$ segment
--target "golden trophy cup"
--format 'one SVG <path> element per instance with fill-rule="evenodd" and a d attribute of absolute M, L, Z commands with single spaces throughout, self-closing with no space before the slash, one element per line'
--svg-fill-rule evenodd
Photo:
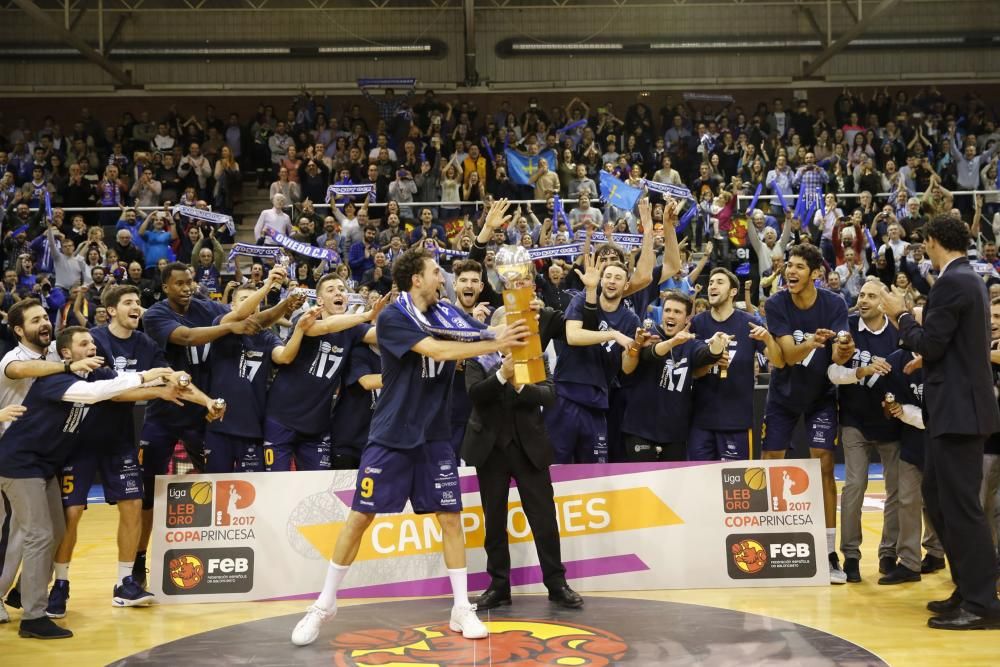
<path fill-rule="evenodd" d="M 511 351 L 514 362 L 514 383 L 519 384 L 531 384 L 545 380 L 546 372 L 539 333 L 539 320 L 530 307 L 535 296 L 533 263 L 524 246 L 504 246 L 496 253 L 495 260 L 498 272 L 504 284 L 503 297 L 506 322 L 508 326 L 513 324 L 519 320 L 523 320 L 531 332 L 524 346 L 513 347 Z"/>

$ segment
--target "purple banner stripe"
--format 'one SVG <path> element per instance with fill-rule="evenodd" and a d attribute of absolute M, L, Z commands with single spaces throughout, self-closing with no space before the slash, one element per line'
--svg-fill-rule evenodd
<path fill-rule="evenodd" d="M 342 590 L 338 595 L 342 598 L 421 597 L 451 594 L 450 581 L 446 576 L 432 579 L 366 586 Z M 565 562 L 567 580 L 572 580 L 632 572 L 644 571 L 650 568 L 635 554 L 621 555 Z M 511 583 L 515 586 L 542 583 L 540 566 L 531 566 L 511 568 Z M 490 574 L 483 572 L 468 575 L 469 590 L 485 590 L 490 584 Z M 267 601 L 314 599 L 319 593 L 308 593 L 299 595 L 271 598 Z"/>
<path fill-rule="evenodd" d="M 555 465 L 550 468 L 550 473 L 553 483 L 618 476 L 629 474 L 688 467 L 711 464 L 715 461 L 686 461 L 685 462 L 651 463 L 580 464 L 562 465 Z M 474 474 L 466 474 L 460 478 L 460 488 L 462 493 L 475 493 L 479 491 L 478 477 Z M 333 493 L 349 508 L 353 500 L 354 490 L 342 490 Z M 510 487 L 515 489 L 516 485 L 512 479 Z"/>

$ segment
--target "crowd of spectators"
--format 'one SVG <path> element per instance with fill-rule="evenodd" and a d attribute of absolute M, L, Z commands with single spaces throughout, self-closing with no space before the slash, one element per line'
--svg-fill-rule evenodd
<path fill-rule="evenodd" d="M 875 275 L 918 298 L 933 280 L 921 248 L 920 227 L 929 216 L 954 209 L 975 229 L 973 255 L 988 281 L 997 281 L 996 228 L 1000 228 L 996 113 L 974 93 L 950 100 L 932 86 L 915 92 L 843 90 L 830 109 L 812 108 L 807 100 L 776 98 L 746 109 L 731 102 L 694 99 L 658 106 L 650 96 L 639 96 L 627 109 L 574 97 L 564 106 L 545 108 L 533 97 L 520 109 L 498 96 L 494 108 L 480 109 L 473 101 L 440 99 L 432 92 L 365 96 L 374 103 L 344 105 L 304 93 L 283 110 L 262 104 L 248 121 L 236 113 L 221 117 L 210 104 L 200 116 L 169 106 L 165 114 L 125 113 L 114 123 L 83 110 L 69 129 L 47 116 L 35 125 L 22 118 L 0 128 L 0 213 L 3 217 L 3 309 L 28 292 L 51 297 L 53 310 L 69 311 L 76 295 L 92 293 L 96 273 L 108 282 L 142 282 L 146 302 L 157 299 L 156 265 L 175 259 L 192 263 L 207 293 L 221 294 L 227 269 L 223 244 L 232 240 L 225 228 L 172 211 L 177 204 L 235 214 L 245 185 L 265 190 L 274 206 L 261 213 L 254 228 L 257 243 L 270 243 L 268 228 L 308 244 L 337 251 L 335 260 L 295 256 L 294 274 L 307 287 L 326 270 L 345 270 L 353 287 L 382 292 L 392 289 L 387 268 L 404 249 L 421 243 L 441 251 L 467 251 L 478 231 L 482 206 L 499 197 L 536 202 L 519 208 L 507 230 L 492 241 L 533 247 L 570 242 L 570 233 L 589 227 L 608 232 L 639 232 L 634 213 L 601 202 L 600 171 L 645 190 L 645 180 L 688 187 L 697 215 L 684 231 L 688 246 L 685 271 L 663 283 L 694 293 L 706 263 L 736 269 L 749 283 L 748 299 L 755 304 L 780 287 L 784 248 L 804 239 L 822 248 L 831 286 L 852 304 L 865 275 Z M 529 183 L 516 183 L 506 162 L 507 149 L 533 156 L 551 148 L 554 163 L 541 160 Z M 330 184 L 373 185 L 374 196 L 337 198 L 326 207 Z M 571 279 L 571 257 L 538 261 L 543 276 L 554 263 Z M 650 190 L 657 225 L 662 219 L 662 197 Z M 554 195 L 562 196 L 568 226 L 555 211 Z M 795 205 L 798 196 L 810 200 L 808 220 Z M 754 210 L 745 210 L 748 196 L 762 194 Z M 787 213 L 778 206 L 778 194 L 797 212 Z M 91 319 L 96 301 L 81 308 Z M 72 212 L 90 206 L 98 212 Z"/>

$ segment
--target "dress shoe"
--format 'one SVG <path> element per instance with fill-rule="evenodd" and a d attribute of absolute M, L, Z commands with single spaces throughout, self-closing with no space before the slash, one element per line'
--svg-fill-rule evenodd
<path fill-rule="evenodd" d="M 896 568 L 897 560 L 895 557 L 879 557 L 879 570 L 880 574 L 888 574 Z"/>
<path fill-rule="evenodd" d="M 928 620 L 928 626 L 933 629 L 952 630 L 969 630 L 992 629 L 1000 629 L 1000 618 L 988 618 L 979 616 L 960 607 L 958 614 L 947 616 L 937 616 L 933 617 Z"/>
<path fill-rule="evenodd" d="M 494 608 L 505 605 L 511 605 L 512 601 L 510 591 L 502 591 L 490 588 L 474 600 L 477 610 L 485 610 Z"/>
<path fill-rule="evenodd" d="M 945 600 L 933 601 L 927 603 L 926 608 L 933 613 L 938 615 L 956 613 L 960 608 L 962 600 L 955 592 L 952 596 Z"/>
<path fill-rule="evenodd" d="M 549 601 L 551 601 L 562 607 L 569 608 L 579 608 L 583 606 L 584 602 L 582 597 L 567 585 L 563 585 L 561 588 L 550 590 L 548 596 Z"/>
<path fill-rule="evenodd" d="M 916 582 L 921 580 L 921 574 L 902 565 L 903 564 L 899 564 L 878 580 L 878 584 L 883 585 L 891 585 L 909 582 Z"/>
<path fill-rule="evenodd" d="M 846 575 L 846 581 L 852 583 L 857 583 L 862 581 L 859 565 L 859 559 L 855 558 L 845 558 L 844 563 L 843 570 Z"/>
<path fill-rule="evenodd" d="M 933 556 L 928 553 L 921 562 L 921 574 L 929 574 L 944 569 L 946 563 L 945 558 Z"/>

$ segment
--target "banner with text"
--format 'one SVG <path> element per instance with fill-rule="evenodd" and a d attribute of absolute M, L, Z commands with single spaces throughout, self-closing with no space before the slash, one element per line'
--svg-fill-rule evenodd
<path fill-rule="evenodd" d="M 581 591 L 725 587 L 829 585 L 819 464 L 815 459 L 747 462 L 555 466 L 551 469 L 564 563 L 571 586 Z M 321 586 L 334 545 L 348 515 L 358 473 L 348 471 L 157 477 L 150 587 L 162 603 L 313 598 Z M 433 515 L 415 515 L 408 506 L 402 514 L 379 515 L 365 534 L 357 558 L 339 594 L 343 597 L 405 597 L 449 594 L 450 589 L 441 554 L 442 533 Z M 474 469 L 443 465 L 436 482 L 461 494 L 471 592 L 486 589 L 483 513 Z M 511 579 L 516 591 L 544 591 L 534 544 L 516 489 L 511 487 L 507 521 L 512 561 Z"/>

